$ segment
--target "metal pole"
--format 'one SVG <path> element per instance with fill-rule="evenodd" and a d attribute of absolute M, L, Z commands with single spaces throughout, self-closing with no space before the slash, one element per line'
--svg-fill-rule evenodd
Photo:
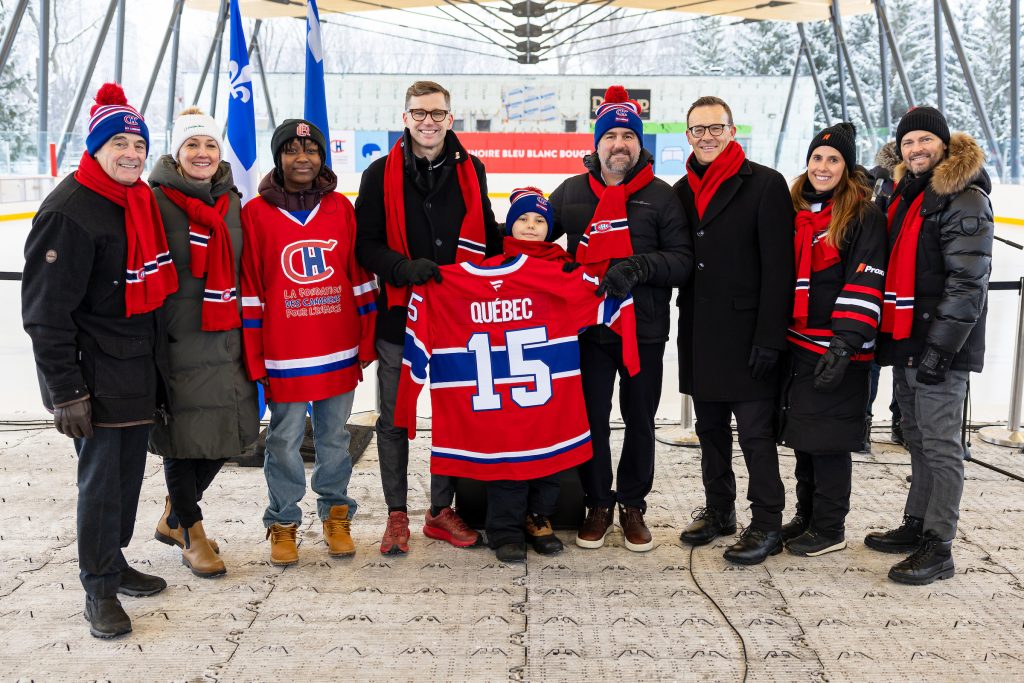
<path fill-rule="evenodd" d="M 28 0 L 20 0 L 14 11 L 11 22 L 6 31 L 2 45 L 0 48 L 0 74 L 5 69 L 25 11 L 28 4 Z"/>
<path fill-rule="evenodd" d="M 875 147 L 876 138 L 873 130 L 874 126 L 873 121 L 868 112 L 862 96 L 858 78 L 845 41 L 845 35 L 842 24 L 841 19 L 837 11 L 836 18 L 836 29 L 839 39 L 839 43 L 855 94 L 861 112 L 863 123 L 871 133 L 871 137 L 872 143 L 871 148 L 872 154 Z"/>
<path fill-rule="evenodd" d="M 250 59 L 251 63 L 253 52 L 256 46 L 256 41 L 262 25 L 262 19 L 257 19 L 251 36 L 247 51 L 247 55 Z"/>
<path fill-rule="evenodd" d="M 880 2 L 876 0 L 875 5 L 878 30 L 880 78 L 882 106 L 882 124 L 879 128 L 884 128 L 884 137 L 888 139 L 892 119 L 889 95 L 889 81 L 888 52 L 886 48 L 886 41 L 881 14 Z"/>
<path fill-rule="evenodd" d="M 839 14 L 838 0 L 832 0 L 830 7 L 830 14 L 836 45 L 836 68 L 839 93 L 841 118 L 845 121 L 849 121 L 848 105 L 847 107 L 844 71 L 842 37 Z"/>
<path fill-rule="evenodd" d="M 165 124 L 165 152 L 169 154 L 170 134 L 173 126 L 174 116 L 174 107 L 176 98 L 177 78 L 177 71 L 180 41 L 180 24 L 181 14 L 179 13 L 176 18 L 173 29 L 169 77 L 168 94 Z"/>
<path fill-rule="evenodd" d="M 1010 0 L 1010 93 L 1010 113 L 1011 117 L 1010 146 L 1010 180 L 1014 183 L 1019 183 L 1021 179 L 1021 164 L 1020 141 L 1021 134 L 1020 107 L 1021 92 L 1020 87 L 1020 0 Z"/>
<path fill-rule="evenodd" d="M 814 83 L 820 106 L 824 114 L 827 126 L 832 126 L 832 119 L 822 85 L 820 81 L 811 50 L 810 44 L 807 40 L 803 23 L 797 23 L 797 27 L 803 47 L 810 74 Z"/>
<path fill-rule="evenodd" d="M 678 426 L 655 431 L 655 437 L 658 442 L 674 446 L 691 447 L 700 447 L 699 441 L 693 428 L 694 424 L 692 410 L 691 396 L 681 395 L 682 400 L 680 422 Z"/>
<path fill-rule="evenodd" d="M 791 82 L 776 144 L 774 165 L 777 169 L 779 165 L 785 135 L 791 110 L 792 103 L 799 73 L 799 68 L 803 55 L 803 42 L 801 41 L 797 48 L 796 59 L 794 64 Z"/>
<path fill-rule="evenodd" d="M 884 0 L 876 0 L 876 7 L 879 18 L 882 23 L 883 29 L 893 58 L 893 62 L 899 76 L 901 84 L 908 107 L 914 106 L 915 100 L 911 86 L 904 67 L 902 57 L 897 43 L 891 29 L 885 9 Z"/>
<path fill-rule="evenodd" d="M 217 104 L 222 53 L 223 39 L 223 30 L 219 35 L 216 44 L 216 51 L 214 64 L 210 111 L 210 115 L 215 117 Z M 225 18 L 223 24 L 226 25 L 229 8 L 227 0 L 222 0 L 221 6 L 223 15 Z"/>
<path fill-rule="evenodd" d="M 255 55 L 259 70 L 263 90 L 266 102 L 269 123 L 271 128 L 276 128 L 276 125 L 271 98 L 271 92 L 268 86 L 265 71 L 260 44 L 257 40 L 255 44 Z"/>
<path fill-rule="evenodd" d="M 225 16 L 222 11 L 218 17 L 218 22 L 215 31 L 204 65 L 192 104 L 197 105 L 205 83 L 217 46 L 222 39 L 225 22 L 224 20 Z"/>
<path fill-rule="evenodd" d="M 1003 446 L 1020 447 L 1024 442 L 1024 434 L 1020 430 L 1021 400 L 1024 387 L 1024 278 L 1020 278 L 1017 331 L 1015 346 L 1013 372 L 1011 378 L 1009 414 L 1006 428 L 996 427 L 984 427 L 978 433 L 980 438 L 989 443 Z"/>
<path fill-rule="evenodd" d="M 63 134 L 58 144 L 57 165 L 61 166 L 68 141 L 77 121 L 77 118 L 97 62 L 104 46 L 106 36 L 108 32 L 118 0 L 110 0 L 109 4 L 98 34 L 91 56 L 73 100 L 72 105 L 68 113 L 63 130 Z"/>
<path fill-rule="evenodd" d="M 39 36 L 39 48 L 37 70 L 38 113 L 38 140 L 37 147 L 38 169 L 39 174 L 47 174 L 49 165 L 48 145 L 49 141 L 48 130 L 49 126 L 48 109 L 48 81 L 50 17 L 50 0 L 39 0 L 38 24 Z"/>
<path fill-rule="evenodd" d="M 118 83 L 122 83 L 125 22 L 125 0 L 118 0 L 114 68 L 114 81 Z"/>
<path fill-rule="evenodd" d="M 944 44 L 941 26 L 942 17 L 940 6 L 941 0 L 933 0 L 934 28 L 935 61 L 936 75 L 936 94 L 937 108 L 944 113 L 945 110 L 944 57 Z"/>
<path fill-rule="evenodd" d="M 148 106 L 166 51 L 172 33 L 175 25 L 182 11 L 184 0 L 176 0 L 176 3 L 172 10 L 168 24 L 147 88 L 140 110 L 140 113 L 144 116 Z"/>
<path fill-rule="evenodd" d="M 963 48 L 955 22 L 946 0 L 937 0 L 941 6 L 953 45 L 958 57 L 972 100 L 982 128 L 988 142 L 991 153 L 1001 181 L 1005 176 L 1005 166 L 1001 151 L 994 135 L 986 107 L 981 99 L 965 52 Z"/>

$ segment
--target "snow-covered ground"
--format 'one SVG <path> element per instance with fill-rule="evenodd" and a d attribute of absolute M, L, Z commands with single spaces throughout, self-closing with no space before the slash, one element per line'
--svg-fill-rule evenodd
<path fill-rule="evenodd" d="M 0 281 L 0 420 L 31 420 L 49 417 L 41 405 L 29 339 L 22 329 L 20 317 L 20 285 L 14 281 Z M 984 372 L 972 377 L 972 419 L 977 422 L 1001 422 L 1007 420 L 1010 378 L 1012 372 L 1015 331 L 1019 298 L 1015 292 L 997 291 L 990 295 L 988 323 L 986 366 Z M 29 219 L 0 221 L 0 271 L 21 271 L 23 267 L 23 245 L 30 226 Z M 678 392 L 675 319 L 673 322 L 672 339 L 665 349 L 665 379 L 659 417 L 663 419 L 679 419 L 681 402 Z M 1017 280 L 1024 275 L 1024 252 L 997 242 L 994 251 L 992 281 Z M 549 193 L 563 178 L 559 176 L 531 176 L 489 175 L 489 191 L 498 195 L 527 184 L 537 185 Z M 1000 186 L 992 193 L 996 216 L 1024 219 L 1024 193 L 1020 186 Z M 375 380 L 372 366 L 366 378 L 357 391 L 354 411 L 373 410 Z M 875 414 L 881 420 L 888 419 L 887 408 L 891 395 L 890 374 L 886 369 L 875 405 Z M 997 235 L 1024 244 L 1024 226 L 1002 223 L 997 225 Z M 0 204 L 0 216 L 34 211 L 38 204 Z M 353 194 L 358 188 L 358 173 L 341 178 L 340 190 Z M 507 209 L 507 199 L 497 195 L 493 200 L 496 213 L 500 219 Z M 420 405 L 419 415 L 429 415 L 429 404 L 424 393 Z"/>

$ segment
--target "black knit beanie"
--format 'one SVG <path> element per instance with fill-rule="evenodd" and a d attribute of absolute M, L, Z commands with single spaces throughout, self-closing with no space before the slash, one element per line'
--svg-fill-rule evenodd
<path fill-rule="evenodd" d="M 325 163 L 327 150 L 326 140 L 321 130 L 310 121 L 302 119 L 287 119 L 274 130 L 271 141 L 271 146 L 275 167 L 280 173 L 280 154 L 283 147 L 292 139 L 310 138 L 318 146 L 321 164 Z"/>
<path fill-rule="evenodd" d="M 896 150 L 901 153 L 901 140 L 908 132 L 919 130 L 931 132 L 941 139 L 944 144 L 948 145 L 950 140 L 950 131 L 946 119 L 942 113 L 934 107 L 924 106 L 918 106 L 910 109 L 901 119 L 898 125 L 896 135 Z"/>
<path fill-rule="evenodd" d="M 843 158 L 849 173 L 852 173 L 856 165 L 856 129 L 853 123 L 847 122 L 841 122 L 824 129 L 815 136 L 808 148 L 806 161 L 809 161 L 815 149 L 821 146 L 829 146 L 839 151 Z"/>

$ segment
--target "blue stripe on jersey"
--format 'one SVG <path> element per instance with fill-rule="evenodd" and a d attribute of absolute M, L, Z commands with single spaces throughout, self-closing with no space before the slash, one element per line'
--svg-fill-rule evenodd
<path fill-rule="evenodd" d="M 252 319 L 244 318 L 242 321 L 243 328 L 262 328 L 262 319 Z"/>
<path fill-rule="evenodd" d="M 467 350 L 463 352 L 435 353 L 430 360 L 431 383 L 464 382 L 475 382 L 477 378 L 476 354 Z M 549 368 L 552 374 L 578 371 L 580 362 L 578 344 L 575 338 L 563 342 L 534 347 L 527 346 L 523 350 L 524 360 L 540 360 Z M 507 351 L 491 348 L 491 361 L 493 377 L 495 381 L 512 378 Z M 409 343 L 407 337 L 406 358 L 408 358 Z"/>
<path fill-rule="evenodd" d="M 323 374 L 347 368 L 359 362 L 357 357 L 352 357 L 316 366 L 282 369 L 267 369 L 268 376 L 272 378 L 292 378 Z"/>
<path fill-rule="evenodd" d="M 512 455 L 498 458 L 482 457 L 477 457 L 461 454 L 455 454 L 432 449 L 432 457 L 471 462 L 482 464 L 518 463 L 549 459 L 580 447 L 592 441 L 591 436 L 589 432 L 578 440 L 559 448 L 544 452 L 521 456 Z"/>
<path fill-rule="evenodd" d="M 359 307 L 358 306 L 357 311 L 359 315 L 365 315 L 373 312 L 377 310 L 376 304 L 373 302 L 370 303 Z"/>
<path fill-rule="evenodd" d="M 427 373 L 426 368 L 427 368 L 428 358 L 422 347 L 417 344 L 414 336 L 407 330 L 405 340 L 403 353 L 404 361 L 409 364 L 412 376 L 421 382 L 425 381 Z"/>

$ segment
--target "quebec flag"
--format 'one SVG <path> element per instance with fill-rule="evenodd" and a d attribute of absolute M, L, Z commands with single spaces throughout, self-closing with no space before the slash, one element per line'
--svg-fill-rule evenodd
<path fill-rule="evenodd" d="M 331 139 L 328 123 L 324 78 L 323 57 L 323 49 L 319 16 L 315 0 L 307 0 L 306 68 L 304 118 L 316 125 L 321 131 L 329 145 Z M 331 167 L 331 149 L 325 150 L 327 167 Z"/>
<path fill-rule="evenodd" d="M 230 95 L 228 110 L 224 159 L 231 164 L 235 184 L 241 194 L 242 205 L 257 195 L 259 176 L 257 158 L 254 101 L 252 85 L 252 72 L 248 59 L 247 47 L 237 0 L 231 0 L 230 11 L 230 42 L 228 72 Z"/>

